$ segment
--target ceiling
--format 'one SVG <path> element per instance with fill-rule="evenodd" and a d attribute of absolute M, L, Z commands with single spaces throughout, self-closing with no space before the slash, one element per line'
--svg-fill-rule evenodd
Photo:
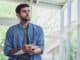
<path fill-rule="evenodd" d="M 38 1 L 50 3 L 52 4 L 61 5 L 65 4 L 66 0 L 40 0 Z"/>
<path fill-rule="evenodd" d="M 46 4 L 53 5 L 57 5 L 61 6 L 65 4 L 66 2 L 66 0 L 33 0 L 33 3 L 35 3 L 39 2 L 39 4 Z M 23 2 L 28 1 L 26 2 L 31 2 L 31 0 L 1 0 L 4 1 L 8 1 L 19 2 Z"/>

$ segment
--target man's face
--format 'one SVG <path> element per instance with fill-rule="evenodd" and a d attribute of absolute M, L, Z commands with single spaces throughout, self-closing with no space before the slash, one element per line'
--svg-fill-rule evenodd
<path fill-rule="evenodd" d="M 18 13 L 18 17 L 20 18 L 20 20 L 25 22 L 30 20 L 30 11 L 29 7 L 23 7 L 25 8 L 21 8 L 21 10 L 19 14 Z"/>

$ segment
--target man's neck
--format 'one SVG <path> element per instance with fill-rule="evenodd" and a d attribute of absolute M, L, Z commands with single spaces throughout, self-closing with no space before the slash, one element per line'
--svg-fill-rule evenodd
<path fill-rule="evenodd" d="M 28 28 L 29 22 L 23 22 L 19 23 L 22 24 L 22 25 L 25 29 Z"/>

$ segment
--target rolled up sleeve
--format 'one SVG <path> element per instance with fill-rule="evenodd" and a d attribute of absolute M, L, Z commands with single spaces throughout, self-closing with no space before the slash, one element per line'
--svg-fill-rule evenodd
<path fill-rule="evenodd" d="M 40 26 L 39 28 L 39 32 L 38 30 L 39 34 L 38 37 L 39 35 L 38 43 L 37 43 L 40 49 L 41 47 L 42 50 L 41 55 L 43 53 L 44 49 L 44 33 L 42 28 Z"/>
<path fill-rule="evenodd" d="M 12 41 L 10 40 L 14 39 L 12 37 L 12 33 L 11 29 L 9 29 L 6 34 L 6 37 L 4 45 L 4 54 L 7 55 L 8 55 L 9 52 L 12 48 Z"/>

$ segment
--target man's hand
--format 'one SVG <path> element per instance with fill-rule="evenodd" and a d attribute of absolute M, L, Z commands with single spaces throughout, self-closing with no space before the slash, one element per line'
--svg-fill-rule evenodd
<path fill-rule="evenodd" d="M 37 47 L 39 46 L 31 45 L 26 45 L 23 47 L 23 51 L 27 53 L 36 54 L 41 54 L 42 51 L 41 48 Z"/>
<path fill-rule="evenodd" d="M 22 50 L 27 53 L 32 53 L 33 49 L 34 50 L 31 45 L 26 45 L 22 48 Z"/>
<path fill-rule="evenodd" d="M 33 50 L 32 54 L 41 54 L 42 51 L 41 48 L 37 48 Z"/>
<path fill-rule="evenodd" d="M 16 55 L 16 53 L 22 50 L 24 53 L 32 53 L 32 50 L 31 45 L 26 45 L 21 48 L 15 48 L 10 50 L 8 54 L 8 56 L 12 55 Z"/>

